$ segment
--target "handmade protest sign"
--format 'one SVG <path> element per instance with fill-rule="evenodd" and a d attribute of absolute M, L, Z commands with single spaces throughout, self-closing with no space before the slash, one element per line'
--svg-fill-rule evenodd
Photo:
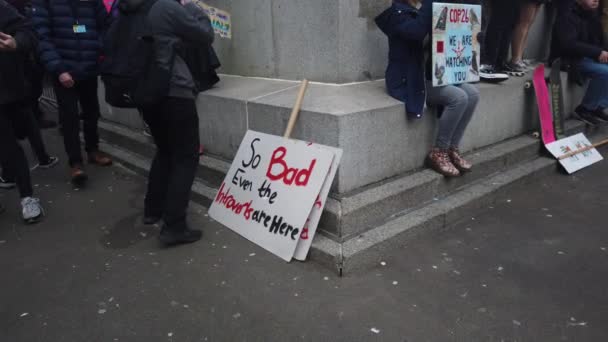
<path fill-rule="evenodd" d="M 292 259 L 308 218 L 326 180 L 334 158 L 334 153 L 327 149 L 296 140 L 292 140 L 248 130 L 240 146 L 233 163 L 210 208 L 209 216 L 251 241 L 287 261 Z"/>
<path fill-rule="evenodd" d="M 573 173 L 604 159 L 582 132 L 579 134 L 555 141 L 545 145 L 552 155 L 558 159 L 560 163 L 566 170 L 569 174 Z M 580 151 L 580 153 L 576 153 L 574 152 Z"/>
<path fill-rule="evenodd" d="M 321 216 L 339 166 L 343 152 L 341 149 L 321 145 L 309 144 L 312 147 L 320 147 L 333 153 L 334 157 L 327 177 L 315 202 L 301 234 L 300 241 L 297 245 L 294 258 L 301 261 L 305 260 L 312 245 L 313 239 L 316 233 Z"/>
<path fill-rule="evenodd" d="M 200 0 L 194 0 L 194 3 L 201 8 L 202 8 L 209 18 L 216 34 L 223 38 L 232 39 L 232 32 L 231 17 L 230 13 L 206 4 Z"/>
<path fill-rule="evenodd" d="M 480 51 L 480 43 L 477 38 L 481 28 L 481 6 L 477 5 L 434 3 L 433 8 L 432 55 L 433 87 L 479 81 Z"/>

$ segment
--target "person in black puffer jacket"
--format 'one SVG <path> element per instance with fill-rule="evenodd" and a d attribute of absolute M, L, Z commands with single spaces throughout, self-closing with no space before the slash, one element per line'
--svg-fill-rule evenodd
<path fill-rule="evenodd" d="M 73 183 L 78 186 L 84 185 L 87 179 L 83 166 L 79 134 L 80 126 L 78 102 L 81 106 L 84 122 L 83 126 L 86 149 L 89 163 L 101 166 L 111 165 L 111 159 L 99 151 L 98 123 L 100 112 L 97 90 L 98 86 L 98 66 L 101 49 L 101 32 L 107 13 L 101 0 L 34 0 L 32 11 L 33 23 L 40 39 L 39 48 L 40 59 L 46 70 L 54 80 L 54 87 L 59 107 L 60 119 L 63 129 L 65 147 L 71 168 L 71 178 Z"/>
<path fill-rule="evenodd" d="M 27 223 L 36 223 L 43 217 L 44 213 L 39 200 L 33 197 L 33 190 L 30 177 L 30 172 L 24 152 L 17 140 L 12 125 L 12 116 L 19 114 L 19 107 L 22 101 L 28 98 L 28 93 L 24 69 L 24 60 L 35 44 L 35 36 L 28 22 L 20 15 L 16 9 L 4 1 L 0 0 L 0 164 L 10 166 L 15 176 L 15 182 L 21 197 L 22 212 L 23 218 Z"/>

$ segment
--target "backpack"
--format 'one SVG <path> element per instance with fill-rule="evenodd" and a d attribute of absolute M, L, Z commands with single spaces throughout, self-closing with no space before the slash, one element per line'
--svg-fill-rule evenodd
<path fill-rule="evenodd" d="M 164 72 L 156 67 L 154 38 L 146 33 L 147 15 L 157 0 L 149 0 L 134 12 L 126 13 L 122 12 L 113 20 L 104 36 L 104 58 L 101 64 L 100 73 L 105 89 L 105 99 L 108 104 L 120 108 L 140 108 L 156 104 L 169 93 L 170 73 Z"/>

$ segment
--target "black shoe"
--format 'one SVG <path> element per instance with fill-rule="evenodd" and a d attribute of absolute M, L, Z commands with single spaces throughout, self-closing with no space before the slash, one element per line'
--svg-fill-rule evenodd
<path fill-rule="evenodd" d="M 146 225 L 154 225 L 160 222 L 161 221 L 161 217 L 151 216 L 144 216 L 143 220 L 143 224 Z"/>
<path fill-rule="evenodd" d="M 39 128 L 42 129 L 49 129 L 57 127 L 57 123 L 55 121 L 46 119 L 40 119 L 38 122 Z"/>
<path fill-rule="evenodd" d="M 52 168 L 58 164 L 59 160 L 57 157 L 55 157 L 51 156 L 47 161 L 43 162 L 40 163 L 33 167 L 32 170 L 39 169 L 48 169 Z"/>
<path fill-rule="evenodd" d="M 183 244 L 193 243 L 200 240 L 202 236 L 202 231 L 198 230 L 192 230 L 188 228 L 182 231 L 171 231 L 163 228 L 160 233 L 159 238 L 160 242 L 167 246 L 172 246 L 176 245 Z"/>
<path fill-rule="evenodd" d="M 0 189 L 6 189 L 6 190 L 15 188 L 16 187 L 16 183 L 13 181 L 8 180 L 1 177 L 0 178 Z"/>
<path fill-rule="evenodd" d="M 499 83 L 505 81 L 509 79 L 509 75 L 505 73 L 501 73 L 496 71 L 496 70 L 493 66 L 487 65 L 482 65 L 481 69 L 480 67 L 479 75 L 482 81 L 490 83 Z"/>
<path fill-rule="evenodd" d="M 598 119 L 604 122 L 608 122 L 608 109 L 599 109 L 595 111 L 594 110 L 593 114 L 597 120 Z"/>
<path fill-rule="evenodd" d="M 578 107 L 573 114 L 573 117 L 589 125 L 596 126 L 600 124 L 600 122 L 596 117 L 594 113 L 587 110 L 581 107 Z"/>
<path fill-rule="evenodd" d="M 78 188 L 81 188 L 85 186 L 88 179 L 88 177 L 83 168 L 81 164 L 75 164 L 71 169 L 71 181 L 74 186 Z"/>

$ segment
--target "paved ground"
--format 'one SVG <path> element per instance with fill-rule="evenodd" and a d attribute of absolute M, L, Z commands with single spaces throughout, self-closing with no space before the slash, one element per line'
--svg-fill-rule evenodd
<path fill-rule="evenodd" d="M 140 226 L 144 180 L 117 167 L 106 169 L 91 168 L 92 181 L 86 190 L 75 191 L 66 181 L 65 165 L 50 171 L 34 173 L 37 192 L 47 207 L 48 217 L 42 224 L 24 227 L 18 220 L 15 192 L 0 192 L 0 200 L 10 209 L 0 217 L 0 342 L 48 341 L 53 342 L 136 341 L 504 341 L 608 341 L 608 226 L 605 222 L 608 163 L 603 163 L 572 176 L 554 175 L 542 183 L 516 188 L 500 199 L 497 205 L 446 231 L 419 237 L 397 254 L 367 272 L 337 278 L 335 274 L 312 263 L 287 264 L 211 221 L 202 209 L 192 208 L 191 225 L 205 230 L 204 240 L 197 244 L 171 249 L 160 248 L 156 240 L 157 230 Z M 46 134 L 52 150 L 63 157 L 57 136 Z"/>

